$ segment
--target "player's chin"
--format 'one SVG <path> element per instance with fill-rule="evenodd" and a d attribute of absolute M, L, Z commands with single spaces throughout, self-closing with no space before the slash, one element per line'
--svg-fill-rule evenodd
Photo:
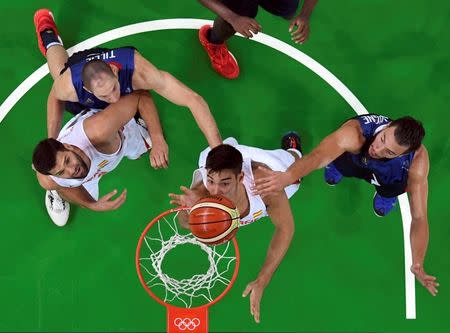
<path fill-rule="evenodd" d="M 86 177 L 88 173 L 88 170 L 83 167 L 81 167 L 81 171 L 79 176 L 77 177 L 81 179 Z"/>

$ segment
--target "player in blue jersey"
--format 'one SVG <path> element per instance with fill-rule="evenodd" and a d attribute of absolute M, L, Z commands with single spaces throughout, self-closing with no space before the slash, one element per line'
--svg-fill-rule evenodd
<path fill-rule="evenodd" d="M 397 201 L 397 196 L 408 191 L 412 218 L 410 239 L 411 243 L 413 263 L 411 270 L 419 281 L 425 286 L 432 295 L 436 295 L 438 284 L 435 277 L 426 274 L 423 266 L 429 238 L 429 230 L 427 214 L 427 207 L 429 160 L 427 151 L 422 142 L 425 132 L 421 123 L 410 117 L 405 117 L 392 121 L 386 117 L 378 115 L 362 115 L 346 121 L 340 128 L 328 136 L 310 153 L 290 166 L 286 172 L 276 172 L 265 169 L 266 175 L 255 182 L 254 190 L 256 194 L 265 195 L 282 190 L 285 186 L 317 169 L 325 167 L 325 181 L 331 185 L 336 185 L 345 177 L 354 177 L 363 179 L 375 186 L 376 191 L 373 201 L 373 208 L 376 215 L 384 216 L 392 210 Z"/>
<path fill-rule="evenodd" d="M 110 103 L 115 103 L 119 100 L 120 96 L 129 94 L 136 90 L 153 90 L 175 104 L 189 108 L 201 130 L 207 139 L 209 146 L 214 147 L 222 143 L 219 131 L 207 104 L 203 98 L 183 84 L 170 74 L 157 68 L 140 55 L 138 51 L 131 47 L 112 49 L 97 48 L 78 52 L 69 57 L 64 47 L 51 12 L 47 9 L 39 9 L 34 16 L 34 21 L 40 50 L 47 60 L 50 73 L 55 80 L 48 98 L 47 111 L 47 126 L 49 138 L 57 138 L 61 128 L 64 108 L 75 115 L 85 109 L 103 109 Z M 168 149 L 159 120 L 153 100 L 149 98 L 147 105 L 149 113 L 140 113 L 151 135 L 152 146 L 149 156 L 152 167 L 157 168 L 167 168 L 169 163 Z M 50 216 L 57 215 L 67 215 L 68 204 L 54 191 L 46 191 L 46 206 Z M 153 114 L 153 119 L 145 119 L 144 114 Z"/>
<path fill-rule="evenodd" d="M 40 9 L 35 13 L 34 20 L 40 50 L 47 59 L 49 69 L 54 81 L 48 100 L 47 123 L 49 137 L 56 138 L 60 130 L 65 102 L 69 102 L 69 111 L 75 114 L 82 110 L 73 108 L 75 102 L 85 107 L 97 109 L 103 109 L 110 103 L 116 103 L 121 95 L 125 95 L 137 90 L 153 90 L 175 104 L 189 108 L 211 147 L 219 145 L 222 141 L 216 124 L 207 104 L 203 98 L 183 84 L 170 74 L 160 70 L 140 55 L 138 51 L 131 47 L 119 48 L 110 50 L 99 48 L 79 52 L 69 57 L 63 45 L 51 12 L 46 9 Z M 159 145 L 161 138 L 151 137 L 154 144 L 152 154 L 158 151 L 151 165 L 158 167 L 167 167 L 168 161 L 168 151 L 165 141 Z"/>

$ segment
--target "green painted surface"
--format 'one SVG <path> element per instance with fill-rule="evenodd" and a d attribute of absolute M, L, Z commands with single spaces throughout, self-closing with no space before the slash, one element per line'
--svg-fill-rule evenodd
<path fill-rule="evenodd" d="M 325 185 L 320 170 L 305 178 L 301 189 L 291 201 L 297 227 L 290 250 L 266 290 L 261 305 L 261 324 L 256 325 L 250 315 L 248 301 L 240 296 L 246 284 L 254 279 L 263 262 L 273 228 L 267 218 L 239 231 L 242 266 L 235 286 L 223 300 L 210 309 L 210 330 L 233 332 L 443 332 L 450 331 L 448 282 L 450 278 L 448 261 L 449 245 L 448 169 L 450 141 L 448 137 L 449 47 L 447 33 L 450 14 L 448 2 L 440 0 L 431 4 L 421 1 L 321 1 L 313 15 L 310 40 L 300 48 L 336 75 L 360 100 L 370 112 L 385 114 L 393 118 L 410 115 L 422 120 L 427 131 L 425 141 L 431 160 L 429 204 L 430 242 L 426 263 L 427 271 L 438 276 L 442 286 L 435 299 L 420 286 L 416 286 L 417 320 L 405 320 L 403 240 L 399 209 L 385 219 L 376 219 L 371 210 L 372 188 L 364 183 L 349 179 L 333 189 Z M 0 331 L 165 331 L 165 310 L 145 293 L 137 278 L 134 266 L 134 252 L 138 237 L 149 220 L 169 207 L 167 193 L 177 191 L 179 184 L 188 185 L 200 151 L 207 144 L 188 111 L 155 97 L 170 148 L 170 169 L 162 171 L 151 170 L 148 160 L 126 161 L 101 181 L 101 193 L 128 188 L 128 198 L 121 210 L 101 214 L 74 207 L 67 227 L 59 229 L 50 222 L 44 206 L 44 192 L 39 186 L 30 168 L 31 153 L 37 141 L 45 136 L 45 110 L 51 79 L 48 75 L 20 100 L 0 125 L 2 171 L 0 253 L 2 264 L 0 276 Z M 213 72 L 193 30 L 169 30 L 141 34 L 116 40 L 104 46 L 134 45 L 156 66 L 170 72 L 203 96 L 208 102 L 224 137 L 235 136 L 241 143 L 269 149 L 278 147 L 281 134 L 292 129 L 301 132 L 305 150 L 309 151 L 344 120 L 354 115 L 353 111 L 334 90 L 308 69 L 276 51 L 241 38 L 233 38 L 228 44 L 243 69 L 237 81 L 224 80 Z M 213 15 L 194 1 L 109 1 L 107 6 L 99 1 L 55 1 L 1 1 L 0 101 L 4 100 L 21 82 L 45 61 L 38 51 L 32 19 L 35 10 L 41 7 L 52 7 L 61 34 L 67 47 L 110 29 L 143 21 L 177 17 L 213 19 Z M 265 33 L 289 43 L 288 23 L 261 10 L 258 17 Z"/>

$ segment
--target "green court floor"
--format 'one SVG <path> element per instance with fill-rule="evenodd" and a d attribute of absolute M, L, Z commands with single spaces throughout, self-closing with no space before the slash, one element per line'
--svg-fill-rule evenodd
<path fill-rule="evenodd" d="M 355 94 L 369 112 L 382 114 L 395 118 L 408 114 L 423 121 L 427 134 L 424 142 L 428 149 L 431 162 L 428 209 L 430 240 L 425 266 L 428 273 L 437 276 L 441 284 L 439 295 L 433 299 L 420 284 L 416 285 L 417 320 L 405 320 L 405 296 L 402 222 L 399 209 L 381 220 L 371 212 L 373 189 L 365 183 L 347 179 L 334 189 L 325 185 L 321 170 L 305 178 L 301 190 L 290 200 L 296 222 L 296 234 L 288 253 L 265 291 L 261 306 L 261 324 L 255 324 L 249 312 L 249 301 L 240 297 L 246 285 L 255 278 L 263 262 L 273 229 L 269 220 L 265 219 L 240 230 L 238 236 L 242 265 L 235 285 L 224 299 L 210 309 L 210 332 L 450 332 L 449 254 L 450 250 L 449 165 L 448 100 L 450 71 L 448 37 L 450 6 L 448 2 L 351 0 L 347 1 L 320 1 L 312 18 L 310 40 L 298 48 L 333 73 Z M 46 136 L 46 99 L 53 80 L 47 75 L 20 99 L 0 124 L 2 187 L 0 194 L 1 221 L 0 226 L 0 331 L 91 332 L 95 331 L 160 332 L 165 331 L 165 309 L 149 297 L 139 283 L 134 266 L 134 252 L 140 233 L 151 219 L 170 207 L 167 193 L 178 190 L 179 185 L 189 185 L 199 152 L 207 145 L 188 110 L 174 105 L 154 94 L 170 149 L 170 169 L 154 171 L 146 158 L 135 161 L 124 160 L 116 170 L 102 178 L 101 193 L 128 188 L 127 202 L 116 212 L 97 213 L 73 207 L 68 225 L 63 228 L 55 227 L 48 218 L 44 203 L 44 194 L 31 169 L 31 153 L 36 143 Z M 294 129 L 301 134 L 306 153 L 355 112 L 336 91 L 310 70 L 292 59 L 262 44 L 237 37 L 228 42 L 242 69 L 238 80 L 228 81 L 216 75 L 198 41 L 197 31 L 188 29 L 149 32 L 118 39 L 103 45 L 109 47 L 133 45 L 156 66 L 171 73 L 204 97 L 210 106 L 223 137 L 234 136 L 243 144 L 269 149 L 278 148 L 282 133 Z M 63 1 L 4 1 L 0 2 L 2 28 L 0 32 L 0 104 L 22 82 L 46 61 L 37 48 L 33 22 L 34 10 L 44 7 L 51 8 L 66 46 L 71 46 L 108 30 L 139 22 L 171 18 L 213 19 L 214 15 L 193 0 Z M 288 23 L 261 10 L 258 17 L 265 33 L 289 44 Z"/>

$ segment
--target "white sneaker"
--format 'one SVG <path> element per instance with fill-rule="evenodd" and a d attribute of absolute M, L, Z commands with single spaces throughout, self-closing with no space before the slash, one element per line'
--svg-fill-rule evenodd
<path fill-rule="evenodd" d="M 55 190 L 50 191 L 46 191 L 45 202 L 48 214 L 52 220 L 57 226 L 62 227 L 67 223 L 69 216 L 70 209 L 70 205 L 67 201 L 63 200 Z"/>

